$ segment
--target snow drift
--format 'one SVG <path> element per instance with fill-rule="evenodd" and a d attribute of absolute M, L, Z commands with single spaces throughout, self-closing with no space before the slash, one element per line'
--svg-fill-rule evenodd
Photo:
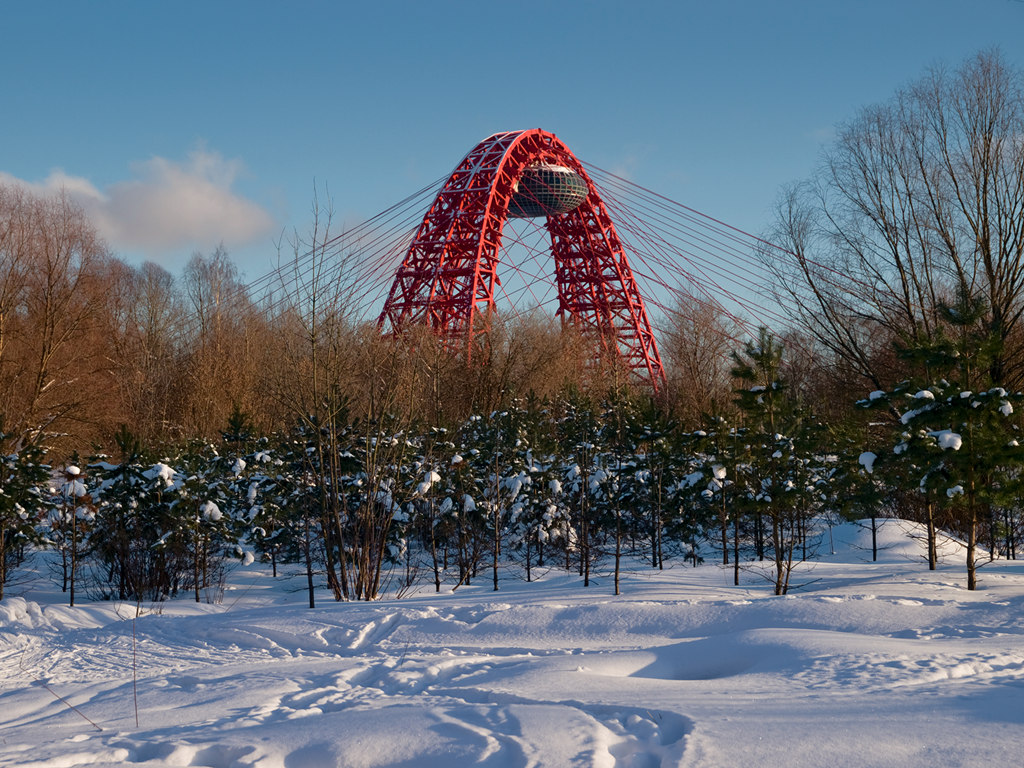
<path fill-rule="evenodd" d="M 1016 561 L 985 565 L 977 593 L 962 588 L 962 548 L 946 540 L 939 571 L 927 571 L 919 529 L 908 523 L 885 520 L 878 532 L 880 561 L 870 563 L 870 532 L 861 525 L 836 526 L 823 540 L 822 559 L 797 569 L 793 594 L 777 598 L 753 565 L 744 570 L 742 587 L 731 587 L 731 572 L 715 565 L 675 566 L 662 572 L 635 563 L 618 598 L 611 595 L 611 579 L 598 576 L 586 591 L 576 575 L 550 569 L 534 584 L 506 572 L 499 593 L 477 585 L 437 595 L 430 592 L 374 603 L 331 603 L 310 611 L 290 578 L 275 580 L 256 566 L 235 570 L 221 606 L 178 601 L 158 605 L 94 604 L 68 609 L 44 582 L 0 604 L 0 764 L 7 766 L 204 766 L 216 768 L 531 766 L 956 766 L 1017 764 L 1024 741 L 1024 712 L 1019 704 L 1024 677 L 1024 571 Z"/>

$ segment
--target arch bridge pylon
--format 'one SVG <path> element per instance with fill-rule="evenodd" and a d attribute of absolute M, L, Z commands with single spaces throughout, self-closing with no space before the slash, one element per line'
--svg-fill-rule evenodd
<path fill-rule="evenodd" d="M 558 298 L 557 316 L 576 325 L 585 336 L 598 338 L 602 347 L 613 350 L 636 376 L 647 381 L 657 390 L 664 384 L 664 371 L 645 306 L 616 230 L 596 189 L 577 158 L 554 134 L 535 129 L 494 134 L 474 147 L 456 167 L 427 212 L 396 275 L 378 322 L 379 327 L 397 332 L 413 324 L 426 325 L 451 344 L 466 344 L 471 350 L 475 335 L 484 332 L 486 319 L 495 308 L 495 289 L 504 225 L 509 217 L 545 217 L 550 240 Z"/>

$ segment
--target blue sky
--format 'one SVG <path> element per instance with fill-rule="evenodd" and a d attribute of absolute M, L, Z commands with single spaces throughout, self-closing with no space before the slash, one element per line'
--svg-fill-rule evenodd
<path fill-rule="evenodd" d="M 134 264 L 148 258 L 178 273 L 194 249 L 208 254 L 222 240 L 250 279 L 270 269 L 281 230 L 306 227 L 315 185 L 328 188 L 340 219 L 354 225 L 447 173 L 476 142 L 497 131 L 538 127 L 557 134 L 580 158 L 749 232 L 764 232 L 779 187 L 810 175 L 836 126 L 867 104 L 881 101 L 937 63 L 955 66 L 980 50 L 998 46 L 1009 64 L 1024 68 L 1024 2 L 1006 0 L 677 0 L 673 2 L 479 2 L 413 1 L 342 2 L 186 1 L 170 2 L 26 2 L 5 4 L 0 63 L 0 181 L 47 189 L 64 186 L 91 212 L 114 251 Z"/>

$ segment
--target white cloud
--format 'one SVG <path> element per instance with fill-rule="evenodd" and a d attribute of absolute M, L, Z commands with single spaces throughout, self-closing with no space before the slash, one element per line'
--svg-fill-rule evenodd
<path fill-rule="evenodd" d="M 269 234 L 274 228 L 274 219 L 264 208 L 234 191 L 233 186 L 242 168 L 238 161 L 227 160 L 218 153 L 200 149 L 191 152 L 183 164 L 159 156 L 132 166 L 132 178 L 99 189 L 87 179 L 55 170 L 42 182 L 27 182 L 0 171 L 0 183 L 20 185 L 38 194 L 54 194 L 62 189 L 87 212 L 99 232 L 115 251 L 140 252 L 150 257 L 190 248 L 210 248 L 222 241 L 229 247 L 245 245 Z"/>

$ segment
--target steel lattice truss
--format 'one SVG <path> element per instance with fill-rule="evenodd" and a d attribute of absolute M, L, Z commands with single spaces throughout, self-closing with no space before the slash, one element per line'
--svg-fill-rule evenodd
<path fill-rule="evenodd" d="M 471 349 L 475 336 L 486 331 L 487 318 L 495 307 L 495 290 L 503 230 L 517 183 L 526 168 L 537 163 L 551 163 L 570 168 L 586 181 L 588 193 L 583 203 L 572 211 L 546 216 L 558 292 L 558 316 L 577 325 L 586 334 L 596 337 L 604 348 L 615 350 L 627 367 L 658 390 L 664 382 L 664 372 L 644 303 L 615 228 L 592 182 L 572 152 L 555 135 L 536 129 L 495 134 L 481 142 L 460 162 L 433 201 L 395 277 L 378 324 L 397 333 L 412 324 L 427 325 L 452 345 L 465 344 Z"/>

